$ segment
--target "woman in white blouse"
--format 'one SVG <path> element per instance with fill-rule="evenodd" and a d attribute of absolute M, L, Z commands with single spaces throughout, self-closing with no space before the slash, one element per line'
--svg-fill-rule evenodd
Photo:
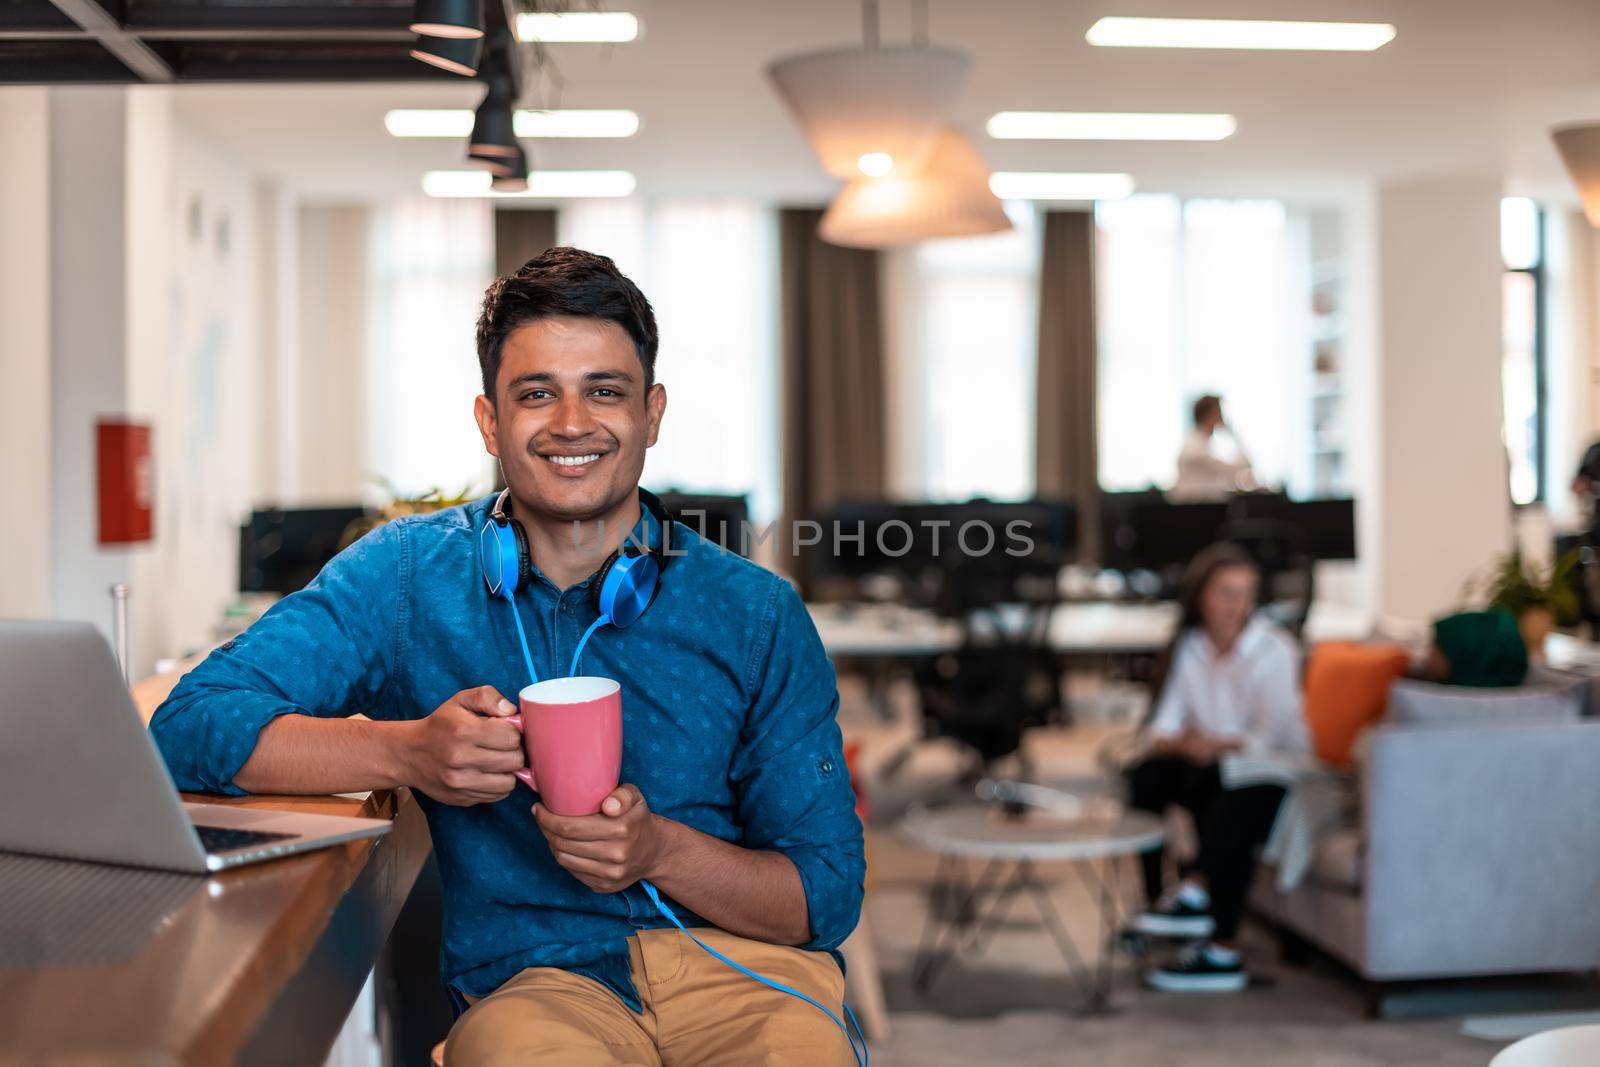
<path fill-rule="evenodd" d="M 1192 944 L 1173 964 L 1151 971 L 1146 978 L 1154 987 L 1177 991 L 1225 991 L 1245 988 L 1249 980 L 1234 943 L 1258 850 L 1270 830 L 1286 791 L 1277 784 L 1226 785 L 1222 762 L 1233 753 L 1264 759 L 1301 753 L 1309 746 L 1301 712 L 1298 647 L 1288 633 L 1256 612 L 1261 577 L 1254 561 L 1239 547 L 1220 543 L 1200 552 L 1186 571 L 1181 593 L 1182 613 L 1179 629 L 1157 669 L 1153 713 L 1145 729 L 1146 756 L 1129 771 L 1131 806 L 1160 815 L 1174 803 L 1192 812 L 1200 841 L 1195 866 L 1175 885 L 1162 892 L 1163 857 L 1159 849 L 1143 856 L 1148 909 L 1135 920 L 1134 929 L 1155 936 L 1190 939 Z"/>

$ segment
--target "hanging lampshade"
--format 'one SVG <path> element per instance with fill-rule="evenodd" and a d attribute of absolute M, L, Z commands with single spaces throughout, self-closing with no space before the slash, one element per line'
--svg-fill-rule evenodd
<path fill-rule="evenodd" d="M 502 78 L 490 81 L 489 89 L 476 111 L 474 122 L 469 141 L 468 156 L 474 159 L 511 157 L 518 151 L 514 128 L 509 86 Z"/>
<path fill-rule="evenodd" d="M 416 0 L 410 29 L 416 33 L 432 37 L 467 39 L 483 38 L 485 31 L 483 0 Z"/>
<path fill-rule="evenodd" d="M 520 143 L 515 154 L 497 167 L 491 167 L 491 187 L 494 191 L 507 193 L 527 191 L 529 184 L 528 180 L 530 167 L 528 158 Z"/>
<path fill-rule="evenodd" d="M 465 76 L 477 74 L 483 43 L 481 38 L 448 38 L 420 36 L 409 55 L 423 62 L 447 71 Z"/>
<path fill-rule="evenodd" d="M 858 179 L 865 171 L 903 173 L 919 171 L 927 158 L 941 126 L 949 119 L 957 93 L 971 63 L 963 53 L 946 49 L 919 47 L 873 47 L 836 49 L 792 56 L 773 63 L 767 74 L 801 126 L 826 170 L 836 178 Z M 891 165 L 885 169 L 882 156 L 887 156 Z M 862 157 L 871 156 L 864 168 Z"/>
<path fill-rule="evenodd" d="M 1552 137 L 1568 172 L 1580 195 L 1586 216 L 1592 227 L 1600 227 L 1600 124 L 1584 124 L 1561 127 L 1552 131 Z"/>
<path fill-rule="evenodd" d="M 973 146 L 957 129 L 940 129 L 922 172 L 915 175 L 890 174 L 879 178 L 862 177 L 848 184 L 829 206 L 818 227 L 819 236 L 829 243 L 852 247 L 881 248 L 933 238 L 975 235 L 1009 230 L 1012 226 L 998 198 L 988 189 L 989 168 Z"/>

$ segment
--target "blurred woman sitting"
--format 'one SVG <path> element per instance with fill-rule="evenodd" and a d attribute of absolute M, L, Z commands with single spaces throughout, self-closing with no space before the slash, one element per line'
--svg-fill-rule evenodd
<path fill-rule="evenodd" d="M 1255 562 L 1238 546 L 1218 543 L 1199 554 L 1186 570 L 1181 591 L 1182 617 L 1173 641 L 1157 665 L 1153 713 L 1145 728 L 1146 755 L 1129 770 L 1131 807 L 1159 815 L 1174 803 L 1193 813 L 1200 847 L 1194 868 L 1163 893 L 1163 853 L 1158 849 L 1142 856 L 1148 909 L 1135 920 L 1134 929 L 1149 935 L 1193 940 L 1171 965 L 1148 972 L 1147 981 L 1156 988 L 1177 991 L 1232 991 L 1249 983 L 1235 940 L 1259 848 L 1266 839 L 1286 791 L 1278 784 L 1225 785 L 1222 762 L 1230 753 L 1263 758 L 1304 753 L 1308 748 L 1299 689 L 1299 652 L 1290 634 L 1256 613 L 1260 576 Z"/>

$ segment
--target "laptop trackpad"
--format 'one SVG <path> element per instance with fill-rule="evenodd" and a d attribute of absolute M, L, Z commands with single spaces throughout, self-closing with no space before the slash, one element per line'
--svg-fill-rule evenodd
<path fill-rule="evenodd" d="M 228 828 L 242 828 L 253 827 L 282 820 L 286 816 L 293 817 L 293 813 L 250 809 L 221 805 L 189 803 L 183 805 L 186 813 L 195 824 Z"/>

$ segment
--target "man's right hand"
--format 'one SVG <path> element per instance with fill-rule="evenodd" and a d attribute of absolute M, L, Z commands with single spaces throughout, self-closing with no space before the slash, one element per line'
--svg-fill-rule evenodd
<path fill-rule="evenodd" d="M 442 803 L 461 806 L 495 802 L 507 796 L 518 784 L 513 772 L 526 766 L 521 732 L 506 720 L 517 708 L 491 686 L 460 691 L 424 718 L 413 722 L 404 757 L 407 783 Z"/>

